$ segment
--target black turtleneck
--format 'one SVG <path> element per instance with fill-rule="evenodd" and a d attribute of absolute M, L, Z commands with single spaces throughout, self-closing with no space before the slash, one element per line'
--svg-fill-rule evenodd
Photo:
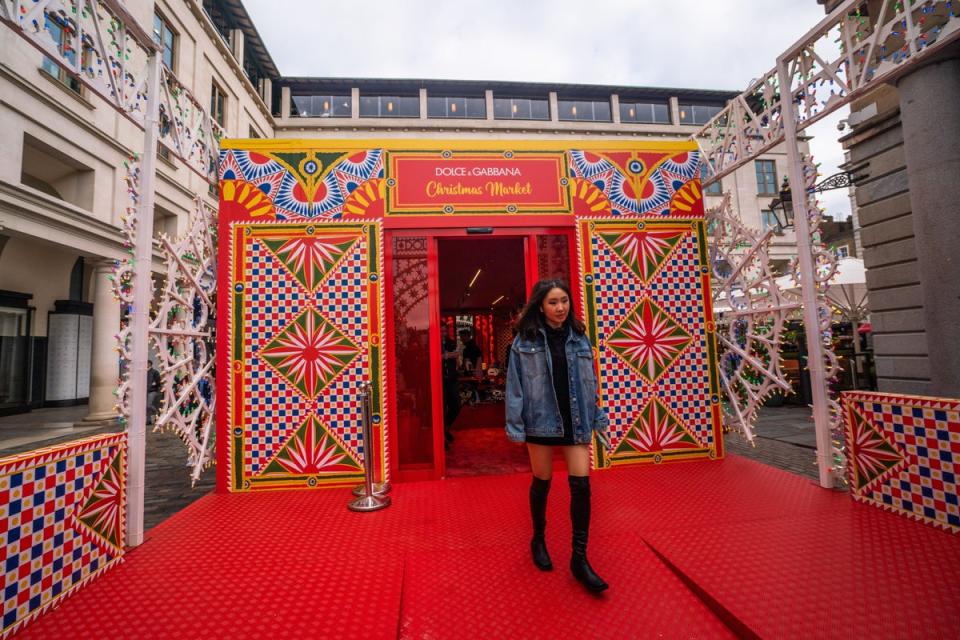
<path fill-rule="evenodd" d="M 570 400 L 568 366 L 565 347 L 570 329 L 565 325 L 557 329 L 545 325 L 547 340 L 547 345 L 550 351 L 552 369 L 553 385 L 563 423 L 563 440 L 573 442 L 573 433 Z"/>

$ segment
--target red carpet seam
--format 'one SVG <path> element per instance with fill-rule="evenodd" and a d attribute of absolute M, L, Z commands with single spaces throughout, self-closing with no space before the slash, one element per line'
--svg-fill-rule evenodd
<path fill-rule="evenodd" d="M 753 640 L 761 640 L 762 637 L 758 634 L 685 573 L 676 566 L 648 541 L 641 537 L 642 541 L 661 562 L 676 575 L 679 580 L 738 638 Z"/>

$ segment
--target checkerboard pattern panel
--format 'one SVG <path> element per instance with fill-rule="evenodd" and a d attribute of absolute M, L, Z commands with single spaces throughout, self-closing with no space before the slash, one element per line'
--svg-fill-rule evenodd
<path fill-rule="evenodd" d="M 246 400 L 244 408 L 244 422 L 246 431 L 244 439 L 244 474 L 248 476 L 257 474 L 279 449 L 302 422 L 309 408 L 297 391 L 263 362 L 260 358 L 251 355 L 247 361 L 244 396 Z"/>
<path fill-rule="evenodd" d="M 696 236 L 691 230 L 676 246 L 666 262 L 648 285 L 650 294 L 687 332 L 694 336 L 702 331 L 704 310 L 703 295 L 701 288 L 700 263 Z"/>
<path fill-rule="evenodd" d="M 246 290 L 248 294 L 243 312 L 244 328 L 246 335 L 246 343 L 252 348 L 256 348 L 266 343 L 288 323 L 290 319 L 297 315 L 305 303 L 305 293 L 283 267 L 257 239 L 249 239 L 247 249 L 247 262 L 244 266 L 244 277 Z"/>
<path fill-rule="evenodd" d="M 378 300 L 370 300 L 370 254 L 372 250 L 369 229 L 360 224 L 315 223 L 310 225 L 279 225 L 268 236 L 279 239 L 286 234 L 302 234 L 305 227 L 314 226 L 317 236 L 355 234 L 357 240 L 326 272 L 313 293 L 307 293 L 258 237 L 264 230 L 255 227 L 253 234 L 243 238 L 242 267 L 244 282 L 241 335 L 243 340 L 243 368 L 239 384 L 242 397 L 242 463 L 231 480 L 234 487 L 241 485 L 244 490 L 259 488 L 320 486 L 313 482 L 290 482 L 274 472 L 265 483 L 263 472 L 310 414 L 316 415 L 336 438 L 356 455 L 361 453 L 361 410 L 357 395 L 361 383 L 368 380 L 371 368 L 367 352 L 371 317 L 379 317 Z M 296 387 L 285 380 L 258 352 L 309 308 L 313 308 L 362 351 L 315 399 L 305 398 Z M 238 478 L 257 479 L 254 483 L 238 481 Z"/>
<path fill-rule="evenodd" d="M 365 238 L 361 238 L 352 249 L 330 273 L 316 294 L 316 304 L 318 311 L 358 346 L 362 346 L 368 333 L 369 312 L 368 305 L 368 249 Z M 369 364 L 365 350 L 322 392 L 317 402 L 317 415 L 339 441 L 361 459 L 363 450 L 362 435 L 362 410 L 359 395 L 362 384 L 368 380 Z"/>
<path fill-rule="evenodd" d="M 709 388 L 709 366 L 703 317 L 704 313 L 704 303 L 701 282 L 699 251 L 696 234 L 691 230 L 675 248 L 668 260 L 649 284 L 649 293 L 694 339 L 681 356 L 673 365 L 669 374 L 658 380 L 654 393 L 704 446 L 712 447 L 714 440 Z"/>
<path fill-rule="evenodd" d="M 362 460 L 363 449 L 362 434 L 362 404 L 360 398 L 361 386 L 367 379 L 368 364 L 366 354 L 362 353 L 323 391 L 318 399 L 316 411 L 317 415 L 335 437 L 355 454 L 358 459 Z"/>
<path fill-rule="evenodd" d="M 115 456 L 125 455 L 126 439 L 125 434 L 111 434 L 39 450 L 0 460 L 0 542 L 4 549 L 0 567 L 3 577 L 2 633 L 4 637 L 121 559 L 122 551 L 104 542 L 73 516 L 86 502 Z M 122 509 L 125 505 L 124 478 L 120 478 L 120 494 L 115 504 Z M 126 531 L 120 530 L 120 540 Z"/>
<path fill-rule="evenodd" d="M 641 300 L 644 285 L 597 234 L 590 238 L 594 270 L 597 338 L 601 346 L 599 357 L 599 366 L 603 400 L 610 422 L 610 435 L 614 445 L 630 428 L 649 395 L 646 382 L 629 367 L 610 349 L 603 347 L 606 339 Z"/>
<path fill-rule="evenodd" d="M 611 349 L 601 348 L 599 359 L 604 401 L 611 421 L 612 439 L 614 446 L 637 419 L 639 411 L 654 396 L 664 403 L 705 448 L 714 449 L 717 435 L 714 430 L 713 415 L 716 409 L 710 402 L 710 367 L 704 318 L 704 295 L 701 277 L 698 238 L 695 228 L 691 228 L 670 254 L 666 262 L 645 287 L 598 235 L 611 225 L 622 225 L 625 220 L 606 222 L 597 220 L 588 240 L 595 283 L 596 324 L 601 345 L 604 341 L 644 297 L 648 296 L 687 331 L 694 340 L 653 386 L 636 374 Z"/>
<path fill-rule="evenodd" d="M 256 354 L 299 313 L 307 301 L 305 292 L 261 242 L 249 238 L 244 275 L 248 301 L 244 309 L 244 329 L 246 336 L 244 358 L 246 369 L 244 396 L 244 422 L 246 430 L 244 441 L 244 473 L 248 476 L 257 474 L 279 449 L 302 420 L 307 408 L 295 389 L 269 368 Z"/>
<path fill-rule="evenodd" d="M 365 239 L 361 238 L 331 271 L 315 294 L 315 302 L 317 310 L 355 344 L 361 344 L 367 333 L 368 311 L 368 273 L 367 248 Z"/>
<path fill-rule="evenodd" d="M 849 420 L 849 407 L 858 412 L 904 456 L 904 462 L 859 490 L 851 483 L 851 494 L 855 499 L 960 533 L 960 502 L 957 477 L 960 467 L 960 400 L 878 393 L 844 392 L 843 397 L 845 419 Z M 849 468 L 858 454 L 857 443 L 850 441 L 851 426 L 847 424 Z"/>

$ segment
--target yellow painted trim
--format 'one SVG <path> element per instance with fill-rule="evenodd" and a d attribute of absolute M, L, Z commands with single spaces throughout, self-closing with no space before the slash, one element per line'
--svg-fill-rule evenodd
<path fill-rule="evenodd" d="M 421 138 L 359 139 L 245 139 L 221 139 L 219 148 L 246 150 L 258 152 L 272 152 L 318 150 L 354 150 L 381 149 L 393 151 L 446 150 L 474 150 L 481 151 L 526 150 L 563 151 L 572 149 L 581 150 L 625 150 L 674 152 L 697 151 L 697 144 L 692 141 L 661 141 L 634 139 L 630 140 L 589 140 L 581 138 L 539 140 L 527 138 L 521 139 L 427 139 Z"/>

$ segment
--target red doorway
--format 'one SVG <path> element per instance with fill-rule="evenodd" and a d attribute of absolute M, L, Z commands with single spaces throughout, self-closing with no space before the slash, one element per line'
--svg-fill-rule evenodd
<path fill-rule="evenodd" d="M 401 481 L 455 476 L 508 473 L 528 469 L 525 448 L 509 443 L 503 435 L 505 369 L 504 358 L 512 337 L 510 329 L 513 314 L 523 305 L 529 287 L 540 277 L 564 277 L 577 289 L 573 229 L 487 229 L 462 229 L 388 230 L 385 243 L 386 313 L 388 408 L 392 426 L 390 436 L 396 455 L 391 464 L 393 477 Z M 455 414 L 444 400 L 444 388 L 449 396 L 456 392 L 459 406 Z M 445 382 L 444 363 L 448 366 Z"/>

